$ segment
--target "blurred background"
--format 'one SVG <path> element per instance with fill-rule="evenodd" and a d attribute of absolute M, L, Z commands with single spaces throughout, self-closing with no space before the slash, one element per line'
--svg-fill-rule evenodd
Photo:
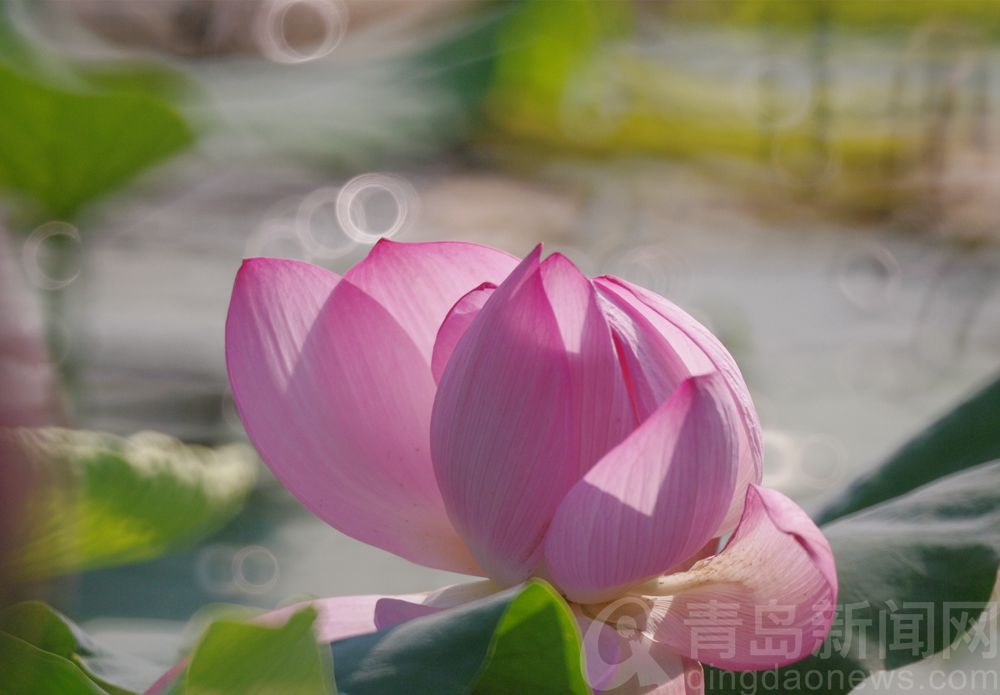
<path fill-rule="evenodd" d="M 72 458 L 72 475 L 45 465 L 17 466 L 26 449 L 0 441 L 4 457 L 0 553 L 12 553 L 9 593 L 45 597 L 108 643 L 168 665 L 202 607 L 223 601 L 269 608 L 310 596 L 428 590 L 461 578 L 414 565 L 343 536 L 299 507 L 247 450 L 224 375 L 223 326 L 233 277 L 243 257 L 265 255 L 304 259 L 343 272 L 378 240 L 467 239 L 525 254 L 538 241 L 566 253 L 587 273 L 620 275 L 666 295 L 711 328 L 737 357 L 765 424 L 766 482 L 812 508 L 972 389 L 994 378 L 1000 359 L 1000 14 L 994 0 L 9 0 L 0 4 L 0 349 L 1 425 L 60 425 L 94 433 L 58 433 L 33 443 L 44 459 Z M 149 482 L 170 476 L 177 494 L 165 503 Z M 125 493 L 130 509 L 112 508 Z"/>

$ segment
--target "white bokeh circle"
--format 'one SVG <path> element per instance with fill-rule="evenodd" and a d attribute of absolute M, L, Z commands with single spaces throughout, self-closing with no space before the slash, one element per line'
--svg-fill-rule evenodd
<path fill-rule="evenodd" d="M 287 64 L 298 64 L 312 61 L 325 57 L 335 50 L 346 34 L 349 16 L 347 6 L 340 0 L 264 0 L 257 12 L 254 23 L 254 33 L 258 47 L 265 56 L 276 63 Z M 285 32 L 285 21 L 289 13 L 296 5 L 314 10 L 322 24 L 323 38 L 310 50 L 306 52 L 294 48 L 289 42 Z"/>
<path fill-rule="evenodd" d="M 338 222 L 346 235 L 360 244 L 370 245 L 382 238 L 391 238 L 397 235 L 412 224 L 418 211 L 418 199 L 416 191 L 410 183 L 399 176 L 375 172 L 356 176 L 342 186 L 336 198 L 336 214 Z M 396 211 L 392 223 L 380 230 L 371 229 L 365 209 L 365 197 L 380 193 L 388 194 L 392 198 Z"/>
<path fill-rule="evenodd" d="M 233 582 L 238 589 L 247 594 L 262 594 L 274 589 L 277 585 L 280 575 L 280 567 L 276 556 L 268 549 L 259 545 L 250 545 L 239 549 L 232 557 L 232 570 Z"/>
<path fill-rule="evenodd" d="M 44 267 L 40 257 L 46 244 L 51 240 L 61 237 L 79 246 L 82 242 L 80 232 L 74 225 L 61 221 L 52 221 L 41 225 L 32 231 L 23 244 L 21 258 L 24 270 L 30 282 L 42 290 L 58 290 L 66 287 L 73 283 L 80 275 L 79 267 L 75 268 L 64 277 L 53 277 Z"/>
<path fill-rule="evenodd" d="M 899 289 L 902 274 L 900 265 L 894 254 L 883 245 L 873 242 L 867 242 L 861 245 L 850 248 L 838 256 L 834 265 L 834 281 L 841 294 L 853 305 L 861 309 L 873 312 L 888 308 L 893 302 Z"/>
<path fill-rule="evenodd" d="M 345 256 L 355 248 L 357 241 L 349 236 L 340 224 L 337 213 L 337 202 L 341 189 L 337 187 L 322 187 L 311 192 L 302 199 L 296 211 L 295 226 L 300 241 L 312 256 L 327 259 L 335 259 Z"/>

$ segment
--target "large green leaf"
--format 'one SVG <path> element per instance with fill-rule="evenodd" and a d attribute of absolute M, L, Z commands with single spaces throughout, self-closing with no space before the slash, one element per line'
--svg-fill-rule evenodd
<path fill-rule="evenodd" d="M 30 201 L 39 217 L 70 218 L 85 204 L 119 186 L 147 167 L 175 153 L 192 142 L 193 132 L 176 110 L 163 100 L 133 91 L 72 91 L 53 85 L 0 63 L 0 186 Z"/>
<path fill-rule="evenodd" d="M 27 692 L 63 692 L 63 690 L 46 690 L 47 671 L 51 668 L 75 688 L 66 692 L 102 692 L 111 695 L 127 695 L 141 691 L 156 679 L 158 668 L 138 658 L 117 654 L 105 648 L 87 635 L 74 623 L 47 605 L 35 600 L 9 606 L 0 613 L 0 635 L 7 638 L 6 644 L 14 649 L 15 654 L 31 656 L 25 661 L 17 661 L 0 671 L 4 676 L 3 687 L 11 677 L 24 684 Z M 80 675 L 84 677 L 90 683 L 82 683 Z M 66 660 L 70 668 L 59 660 Z"/>
<path fill-rule="evenodd" d="M 551 586 L 539 579 L 460 607 L 414 620 L 376 633 L 340 641 L 332 644 L 338 688 L 342 695 L 396 695 L 403 692 L 413 695 L 448 695 L 530 693 L 534 695 L 574 695 L 591 693 L 583 674 L 582 651 L 575 621 L 567 605 Z"/>
<path fill-rule="evenodd" d="M 830 636 L 817 653 L 788 668 L 754 674 L 738 674 L 710 669 L 706 675 L 707 693 L 741 693 L 754 684 L 763 692 L 792 695 L 807 690 L 806 678 L 823 678 L 821 692 L 836 695 L 847 693 L 873 671 L 899 668 L 941 651 L 966 631 L 985 608 L 995 584 L 1000 563 L 1000 462 L 993 462 L 945 478 L 896 499 L 829 524 L 823 528 L 836 557 L 840 591 L 837 616 Z"/>
<path fill-rule="evenodd" d="M 57 693 L 61 695 L 107 695 L 106 691 L 93 682 L 72 662 L 60 656 L 38 648 L 28 642 L 12 636 L 6 633 L 0 632 L 0 672 L 2 679 L 0 690 L 4 695 L 37 695 L 41 693 Z"/>
<path fill-rule="evenodd" d="M 316 618 L 316 609 L 307 608 L 295 614 L 282 627 L 269 627 L 242 622 L 218 621 L 209 626 L 194 651 L 187 669 L 182 692 L 186 695 L 270 695 L 277 692 L 283 695 L 321 695 L 334 693 L 329 650 L 315 642 L 312 626 Z"/>
<path fill-rule="evenodd" d="M 939 478 L 1000 457 L 1000 379 L 998 379 L 928 427 L 925 431 L 905 445 L 875 470 L 852 484 L 837 498 L 826 506 L 817 518 L 819 523 L 825 523 L 895 497 Z"/>
<path fill-rule="evenodd" d="M 583 676 L 582 648 L 576 622 L 566 603 L 550 585 L 535 581 L 521 592 L 504 614 L 494 633 L 488 662 L 480 673 L 475 688 L 476 695 L 506 695 L 510 693 L 536 693 L 540 695 L 569 695 L 573 693 L 590 693 Z"/>
<path fill-rule="evenodd" d="M 14 551 L 10 570 L 21 579 L 36 579 L 152 558 L 214 530 L 234 516 L 255 484 L 257 466 L 255 454 L 245 445 L 232 445 L 216 449 L 185 445 L 169 436 L 145 432 L 126 438 L 100 433 L 56 428 L 0 430 L 0 436 L 18 448 L 38 481 L 29 513 L 21 519 L 23 544 Z"/>

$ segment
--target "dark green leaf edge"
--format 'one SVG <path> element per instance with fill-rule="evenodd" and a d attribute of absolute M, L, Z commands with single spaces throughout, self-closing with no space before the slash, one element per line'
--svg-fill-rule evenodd
<path fill-rule="evenodd" d="M 817 523 L 822 525 L 896 497 L 940 478 L 992 460 L 1000 459 L 1000 378 L 998 378 L 939 419 L 903 446 L 886 461 L 848 486 L 836 499 L 828 503 L 816 516 Z"/>

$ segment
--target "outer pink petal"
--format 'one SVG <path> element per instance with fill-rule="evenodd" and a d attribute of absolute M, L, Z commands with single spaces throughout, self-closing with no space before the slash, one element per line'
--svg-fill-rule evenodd
<path fill-rule="evenodd" d="M 386 629 L 411 620 L 439 612 L 445 609 L 405 600 L 390 597 L 386 597 L 379 600 L 376 604 L 374 617 L 376 626 L 380 630 Z"/>
<path fill-rule="evenodd" d="M 447 363 L 460 339 L 468 329 L 472 322 L 497 287 L 492 283 L 483 283 L 459 299 L 446 316 L 438 330 L 433 350 L 431 365 L 435 383 L 439 382 Z"/>
<path fill-rule="evenodd" d="M 759 484 L 762 478 L 762 435 L 759 420 L 748 389 L 736 362 L 717 338 L 706 328 L 677 306 L 655 293 L 615 277 L 605 276 L 594 281 L 607 299 L 633 322 L 634 343 L 626 353 L 636 355 L 630 364 L 636 371 L 636 388 L 641 408 L 646 412 L 672 390 L 671 382 L 677 381 L 675 355 L 680 357 L 693 374 L 704 373 L 704 358 L 725 377 L 742 421 L 741 462 L 736 488 L 730 509 L 719 531 L 720 536 L 732 530 L 739 521 L 747 487 L 752 484 Z M 669 349 L 657 338 L 656 334 L 666 339 Z M 657 359 L 657 354 L 663 354 L 666 359 Z"/>
<path fill-rule="evenodd" d="M 615 679 L 619 672 L 619 666 L 628 654 L 624 642 L 612 625 L 592 618 L 585 614 L 581 607 L 574 604 L 569 604 L 580 630 L 582 646 L 584 653 L 584 671 L 588 684 L 597 692 L 608 691 L 621 683 Z"/>
<path fill-rule="evenodd" d="M 829 631 L 837 596 L 837 580 L 832 551 L 819 529 L 793 501 L 773 490 L 752 485 L 748 492 L 743 519 L 724 550 L 717 556 L 699 563 L 687 572 L 661 578 L 655 587 L 649 629 L 653 638 L 680 653 L 712 665 L 733 670 L 768 669 L 798 661 L 817 649 Z"/>
<path fill-rule="evenodd" d="M 704 674 L 702 666 L 699 662 L 676 654 L 649 640 L 646 644 L 651 655 L 661 667 L 666 675 L 666 680 L 653 688 L 639 691 L 643 695 L 703 695 L 705 691 L 704 682 Z M 613 695 L 626 695 L 617 692 Z"/>
<path fill-rule="evenodd" d="M 591 604 L 618 594 L 623 588 L 661 574 L 695 554 L 711 538 L 725 514 L 735 484 L 738 452 L 736 419 L 723 378 L 716 373 L 686 380 L 669 399 L 629 437 L 600 461 L 566 496 L 556 513 L 546 537 L 545 557 L 549 574 L 570 600 Z"/>
<path fill-rule="evenodd" d="M 354 285 L 318 267 L 294 261 L 257 259 L 246 261 L 236 279 L 226 330 L 227 363 L 235 402 L 250 438 L 272 471 L 309 509 L 342 532 L 421 564 L 474 574 L 477 568 L 449 522 L 435 480 L 429 456 L 429 422 L 435 386 L 421 354 L 396 322 L 379 304 Z"/>
<path fill-rule="evenodd" d="M 457 301 L 469 291 L 485 282 L 499 284 L 518 265 L 518 259 L 507 253 L 487 246 L 464 242 L 400 243 L 382 239 L 373 247 L 368 256 L 345 274 L 345 278 L 362 289 L 377 301 L 390 313 L 409 336 L 429 366 L 438 328 Z"/>
<path fill-rule="evenodd" d="M 577 439 L 568 405 L 572 392 L 570 373 L 557 322 L 538 271 L 540 246 L 499 286 L 457 346 L 441 378 L 431 424 L 432 453 L 438 482 L 451 518 L 487 575 L 502 583 L 513 584 L 529 577 L 536 564 L 541 538 L 559 500 L 578 477 L 575 468 L 562 464 Z"/>
<path fill-rule="evenodd" d="M 484 598 L 505 589 L 505 587 L 487 579 L 446 586 L 427 595 L 422 602 L 426 605 L 444 609 L 451 608 Z"/>
<path fill-rule="evenodd" d="M 594 463 L 636 426 L 609 329 L 592 285 L 563 255 L 555 254 L 539 264 L 537 249 L 490 297 L 457 344 L 441 378 L 432 427 L 432 441 L 439 482 L 455 524 L 491 576 L 507 583 L 526 579 L 535 567 L 545 529 L 562 496 Z"/>
<path fill-rule="evenodd" d="M 487 580 L 453 585 L 436 591 L 389 596 L 369 595 L 324 598 L 300 602 L 262 615 L 257 620 L 263 623 L 275 625 L 284 623 L 290 616 L 307 606 L 317 608 L 318 616 L 315 625 L 317 639 L 322 642 L 330 642 L 387 628 L 400 623 L 484 598 L 504 588 Z"/>
<path fill-rule="evenodd" d="M 381 626 L 376 623 L 376 608 L 381 602 L 388 600 L 404 602 L 421 601 L 427 594 L 410 594 L 397 596 L 366 595 L 324 598 L 293 604 L 262 615 L 255 621 L 269 625 L 283 624 L 292 615 L 308 606 L 315 608 L 318 614 L 314 629 L 318 642 L 331 642 L 377 631 Z"/>

